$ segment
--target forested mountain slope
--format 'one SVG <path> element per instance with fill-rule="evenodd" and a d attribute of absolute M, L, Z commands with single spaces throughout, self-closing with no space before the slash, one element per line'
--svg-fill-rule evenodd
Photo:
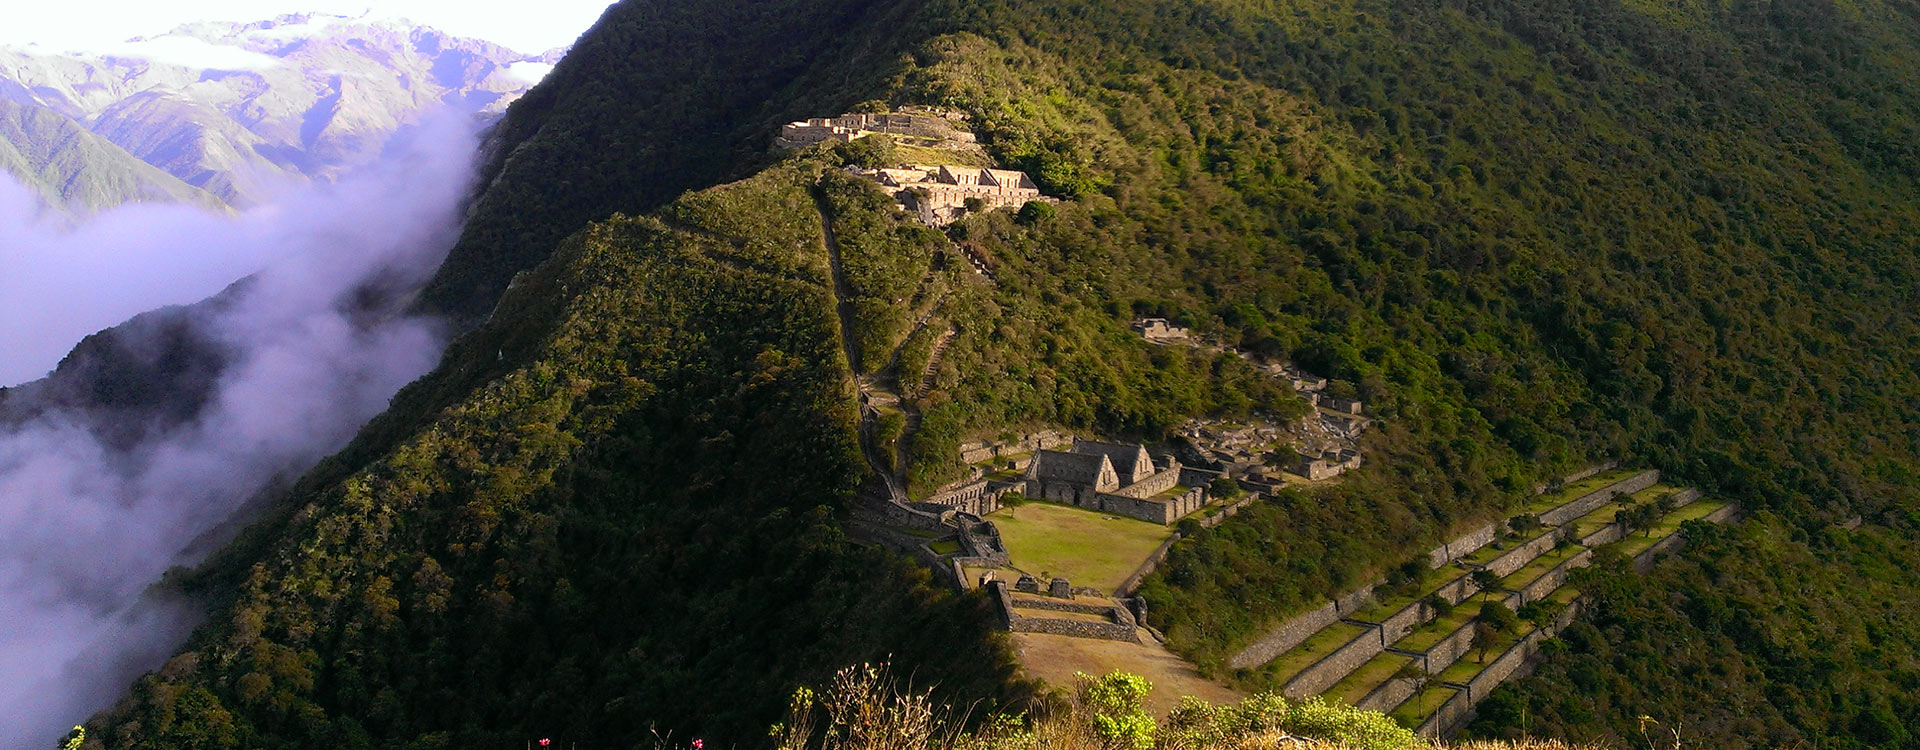
<path fill-rule="evenodd" d="M 195 644 L 103 721 L 110 746 L 465 746 L 568 731 L 603 743 L 637 742 L 648 723 L 742 740 L 775 717 L 785 691 L 840 660 L 892 650 L 959 695 L 1014 697 L 977 601 L 934 594 L 901 564 L 849 546 L 834 527 L 863 469 L 853 444 L 853 395 L 818 254 L 820 231 L 867 226 L 913 262 L 888 272 L 938 275 L 959 242 L 994 265 L 997 286 L 956 293 L 970 312 L 929 397 L 909 476 L 933 485 L 952 475 L 959 440 L 1035 421 L 1155 438 L 1189 415 L 1273 404 L 1226 358 L 1146 352 L 1124 329 L 1135 313 L 1165 313 L 1252 351 L 1287 356 L 1354 386 L 1383 424 L 1366 471 L 1307 505 L 1263 504 L 1181 545 L 1143 592 L 1172 645 L 1208 669 L 1291 607 L 1366 579 L 1463 524 L 1496 516 L 1537 480 L 1604 455 L 1645 463 L 1808 529 L 1857 513 L 1910 540 L 1920 438 L 1910 407 L 1920 395 L 1915 121 L 1920 8 L 1911 3 L 1413 2 L 628 2 L 618 5 L 503 122 L 465 234 L 421 303 L 477 327 L 349 449 L 305 479 L 272 515 L 193 582 L 220 607 Z M 820 152 L 775 165 L 764 147 L 782 120 L 838 113 L 870 100 L 963 108 L 993 154 L 1066 199 L 1055 212 L 969 216 L 943 237 L 908 230 L 883 200 L 840 185 Z M 1920 582 L 1842 555 L 1834 565 L 1916 596 Z M 892 343 L 894 316 L 876 315 L 865 334 Z M 1920 634 L 1896 627 L 1881 634 L 1910 648 Z"/>

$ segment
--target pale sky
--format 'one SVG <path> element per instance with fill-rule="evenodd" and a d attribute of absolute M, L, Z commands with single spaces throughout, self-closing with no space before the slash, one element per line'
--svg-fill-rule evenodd
<path fill-rule="evenodd" d="M 369 11 L 380 17 L 403 17 L 456 35 L 494 41 L 526 54 L 570 44 L 596 20 L 612 0 L 546 0 L 507 2 L 500 0 L 0 0 L 0 45 L 36 44 L 58 50 L 102 49 L 131 37 L 157 35 L 193 21 L 256 21 L 287 13 L 311 11 L 356 16 Z"/>

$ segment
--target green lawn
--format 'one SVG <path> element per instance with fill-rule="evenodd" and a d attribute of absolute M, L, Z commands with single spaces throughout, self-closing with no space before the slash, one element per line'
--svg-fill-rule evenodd
<path fill-rule="evenodd" d="M 1388 714 L 1403 726 L 1411 729 L 1416 727 L 1441 706 L 1454 697 L 1459 690 L 1436 683 L 1410 698 Z"/>
<path fill-rule="evenodd" d="M 1342 701 L 1350 705 L 1356 704 L 1377 687 L 1388 680 L 1402 668 L 1413 662 L 1412 657 L 1389 653 L 1383 653 L 1371 659 L 1324 693 L 1325 697 Z"/>
<path fill-rule="evenodd" d="M 1011 565 L 1043 579 L 1062 575 L 1078 586 L 1089 586 L 1110 591 L 1118 587 L 1171 533 L 1170 527 L 1100 512 L 1044 502 L 1030 502 L 998 511 L 991 516 L 1011 557 Z"/>
<path fill-rule="evenodd" d="M 1537 515 L 1553 509 L 1573 500 L 1626 478 L 1640 473 L 1640 469 L 1617 469 L 1612 471 L 1604 472 L 1564 487 L 1560 491 L 1546 494 L 1524 507 L 1519 513 Z"/>
<path fill-rule="evenodd" d="M 1284 682 L 1369 629 L 1341 622 L 1337 622 L 1322 630 L 1268 664 L 1262 669 Z"/>
<path fill-rule="evenodd" d="M 1560 564 L 1577 555 L 1587 548 L 1570 544 L 1544 553 L 1524 567 L 1502 579 L 1500 583 L 1501 588 L 1505 590 L 1517 591 Z"/>
<path fill-rule="evenodd" d="M 928 546 L 936 553 L 942 555 L 958 554 L 961 550 L 961 546 L 959 542 L 951 540 L 945 540 L 943 541 L 933 542 Z"/>

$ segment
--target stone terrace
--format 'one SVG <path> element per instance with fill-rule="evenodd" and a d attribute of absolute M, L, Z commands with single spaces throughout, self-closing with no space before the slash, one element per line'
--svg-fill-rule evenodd
<path fill-rule="evenodd" d="M 1496 533 L 1505 524 L 1476 528 L 1432 552 L 1433 569 L 1391 592 L 1380 582 L 1288 620 L 1229 660 L 1232 668 L 1263 672 L 1282 685 L 1280 693 L 1294 700 L 1319 694 L 1366 708 L 1391 712 L 1405 724 L 1433 736 L 1448 732 L 1471 716 L 1472 709 L 1493 687 L 1523 671 L 1543 643 L 1572 621 L 1579 605 L 1578 592 L 1565 584 L 1572 571 L 1590 563 L 1594 548 L 1569 539 L 1570 535 L 1612 544 L 1643 570 L 1682 542 L 1678 527 L 1687 520 L 1726 521 L 1736 512 L 1728 503 L 1699 500 L 1699 492 L 1660 485 L 1658 471 L 1584 471 L 1558 490 L 1523 508 L 1518 515 L 1553 521 L 1522 535 Z M 1532 601 L 1561 605 L 1554 620 L 1539 624 L 1522 621 L 1521 627 L 1482 644 L 1474 643 L 1475 617 L 1488 600 L 1516 609 Z M 1676 508 L 1648 529 L 1626 532 L 1613 518 L 1623 502 L 1648 503 L 1670 495 Z M 1474 570 L 1486 570 L 1501 578 L 1496 587 L 1483 593 L 1471 581 Z M 1436 597 L 1455 605 L 1443 615 L 1427 602 Z M 1410 667 L 1431 676 L 1425 680 L 1403 677 Z"/>

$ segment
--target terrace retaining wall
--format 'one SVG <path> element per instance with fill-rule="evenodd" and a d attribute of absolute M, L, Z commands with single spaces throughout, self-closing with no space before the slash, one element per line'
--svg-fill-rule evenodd
<path fill-rule="evenodd" d="M 1282 685 L 1281 694 L 1291 700 L 1300 700 L 1320 694 L 1337 683 L 1372 658 L 1384 651 L 1384 645 L 1380 639 L 1378 627 L 1369 627 L 1345 644 L 1300 672 Z"/>
<path fill-rule="evenodd" d="M 1383 648 L 1390 646 L 1426 621 L 1428 612 L 1428 608 L 1423 600 L 1416 600 L 1393 613 L 1378 623 Z"/>
<path fill-rule="evenodd" d="M 1357 612 L 1370 602 L 1376 582 L 1287 620 L 1229 659 L 1229 667 L 1236 669 L 1245 669 L 1265 664 L 1301 643 L 1318 631 L 1346 616 Z"/>
<path fill-rule="evenodd" d="M 1470 573 L 1463 572 L 1462 574 L 1450 581 L 1436 588 L 1435 594 L 1443 598 L 1451 604 L 1458 604 L 1476 594 L 1478 590 L 1472 583 L 1470 579 Z"/>
<path fill-rule="evenodd" d="M 1454 560 L 1471 553 L 1491 542 L 1496 536 L 1497 524 L 1488 523 L 1431 550 L 1427 555 L 1429 568 L 1439 568 Z"/>
<path fill-rule="evenodd" d="M 1522 605 L 1543 599 L 1563 585 L 1573 570 L 1590 564 L 1593 553 L 1591 549 L 1585 549 L 1554 567 L 1527 584 L 1519 592 L 1519 601 Z"/>
<path fill-rule="evenodd" d="M 1549 532 L 1512 549 L 1488 562 L 1484 568 L 1503 578 L 1524 567 L 1539 556 L 1552 549 L 1557 543 L 1556 534 Z"/>
<path fill-rule="evenodd" d="M 1415 731 L 1419 734 L 1432 737 L 1439 737 L 1443 733 L 1464 722 L 1473 706 L 1473 702 L 1469 699 L 1465 690 L 1456 690 L 1453 696 L 1432 713 Z"/>
<path fill-rule="evenodd" d="M 1592 512 L 1619 495 L 1630 494 L 1654 485 L 1660 480 L 1659 470 L 1647 470 L 1577 498 L 1539 515 L 1539 520 L 1547 526 L 1559 526 Z"/>
<path fill-rule="evenodd" d="M 1414 694 L 1419 686 L 1418 680 L 1389 678 L 1355 704 L 1358 708 L 1385 713 L 1392 710 Z"/>
<path fill-rule="evenodd" d="M 1296 646 L 1322 629 L 1338 621 L 1339 616 L 1335 602 L 1329 601 L 1322 606 L 1284 622 L 1257 641 L 1229 659 L 1229 667 L 1236 669 L 1245 669 L 1264 664 Z"/>
<path fill-rule="evenodd" d="M 1618 466 L 1618 461 L 1611 460 L 1591 466 L 1586 469 L 1564 476 L 1559 480 L 1562 485 L 1578 482 L 1599 473 L 1612 470 Z M 1545 493 L 1549 487 L 1546 483 L 1534 485 L 1531 493 L 1537 496 Z"/>

